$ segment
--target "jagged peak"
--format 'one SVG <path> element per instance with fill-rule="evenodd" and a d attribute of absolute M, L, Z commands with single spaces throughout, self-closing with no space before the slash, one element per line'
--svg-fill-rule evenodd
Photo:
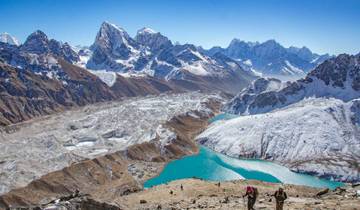
<path fill-rule="evenodd" d="M 327 60 L 321 64 L 316 68 L 309 73 L 305 79 L 307 81 L 311 81 L 311 78 L 315 77 L 325 82 L 326 85 L 330 85 L 334 87 L 339 87 L 343 89 L 349 88 L 349 84 L 356 91 L 360 91 L 360 85 L 359 81 L 360 75 L 360 65 L 358 61 L 356 56 L 347 54 L 341 54 L 336 57 Z M 347 98 L 351 96 L 350 91 L 348 96 L 342 96 Z"/>
<path fill-rule="evenodd" d="M 236 38 L 232 39 L 232 40 L 229 45 L 232 45 L 240 43 L 244 43 L 246 42 L 237 38 Z"/>
<path fill-rule="evenodd" d="M 135 40 L 142 45 L 145 46 L 149 47 L 152 50 L 157 50 L 164 47 L 164 46 L 168 46 L 172 45 L 171 41 L 165 36 L 158 32 L 150 28 L 144 27 L 143 28 L 137 31 L 137 36 L 136 34 Z"/>
<path fill-rule="evenodd" d="M 101 25 L 100 30 L 105 29 L 114 29 L 118 31 L 126 32 L 124 29 L 117 25 L 109 22 L 108 21 L 104 21 Z"/>
<path fill-rule="evenodd" d="M 262 45 L 277 46 L 282 46 L 274 39 L 270 39 L 262 43 Z"/>
<path fill-rule="evenodd" d="M 133 48 L 131 47 L 137 48 L 137 46 L 135 42 L 124 29 L 114 24 L 107 21 L 104 21 L 101 25 L 96 37 L 95 42 L 92 47 L 97 46 L 99 46 L 104 47 L 109 49 L 116 48 L 116 46 L 121 46 L 119 45 L 123 44 L 129 48 Z M 131 45 L 132 47 L 129 46 Z"/>
<path fill-rule="evenodd" d="M 40 37 L 44 39 L 48 39 L 47 35 L 42 31 L 41 30 L 37 30 L 35 31 L 28 36 L 27 40 L 35 37 Z"/>
<path fill-rule="evenodd" d="M 96 37 L 96 40 L 101 39 L 120 39 L 118 40 L 124 42 L 124 40 L 122 39 L 128 40 L 132 39 L 131 38 L 127 32 L 122 28 L 121 27 L 107 21 L 104 21 L 101 25 L 100 29 Z"/>
<path fill-rule="evenodd" d="M 156 31 L 152 29 L 147 27 L 144 27 L 137 31 L 137 34 L 155 34 L 159 32 L 156 32 Z"/>
<path fill-rule="evenodd" d="M 290 46 L 288 49 L 292 52 L 300 53 L 298 52 L 313 54 L 311 50 L 305 46 L 301 47 L 302 48 L 294 46 Z"/>
<path fill-rule="evenodd" d="M 252 47 L 259 44 L 259 42 L 256 42 L 246 41 L 236 38 L 235 38 L 230 42 L 229 46 L 240 45 L 246 45 L 250 47 Z"/>
<path fill-rule="evenodd" d="M 7 44 L 19 46 L 20 44 L 18 40 L 14 37 L 8 33 L 7 32 L 3 32 L 5 33 L 0 34 L 0 42 L 7 43 Z"/>
<path fill-rule="evenodd" d="M 48 43 L 49 45 L 49 40 L 47 36 L 44 32 L 40 30 L 36 30 L 36 31 L 30 34 L 27 38 L 25 42 L 21 47 L 21 49 L 26 51 L 28 52 L 40 54 L 43 53 L 48 52 L 49 48 Z"/>

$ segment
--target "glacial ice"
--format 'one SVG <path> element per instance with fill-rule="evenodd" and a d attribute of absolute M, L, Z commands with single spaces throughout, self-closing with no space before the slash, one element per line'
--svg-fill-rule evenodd
<path fill-rule="evenodd" d="M 210 112 L 202 103 L 213 97 L 221 97 L 216 94 L 207 94 L 196 92 L 179 94 L 162 94 L 158 96 L 150 96 L 138 98 L 130 98 L 123 101 L 109 102 L 87 106 L 53 115 L 44 117 L 15 125 L 6 132 L 3 130 L 0 134 L 0 159 L 2 163 L 0 167 L 0 194 L 4 193 L 11 189 L 23 186 L 42 175 L 65 167 L 74 162 L 87 158 L 91 158 L 108 153 L 123 150 L 127 147 L 134 144 L 152 140 L 157 134 L 163 147 L 173 139 L 175 134 L 161 125 L 174 116 L 194 110 Z"/>

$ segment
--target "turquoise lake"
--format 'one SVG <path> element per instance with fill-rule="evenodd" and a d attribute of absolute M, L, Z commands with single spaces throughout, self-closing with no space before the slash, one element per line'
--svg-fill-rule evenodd
<path fill-rule="evenodd" d="M 211 181 L 223 181 L 243 179 L 254 179 L 269 182 L 311 186 L 320 188 L 325 187 L 332 189 L 345 185 L 342 183 L 318 178 L 314 176 L 296 173 L 291 171 L 287 168 L 278 164 L 268 161 L 253 159 L 242 159 L 234 158 L 215 152 L 208 148 L 201 146 L 198 154 L 181 158 L 168 163 L 160 174 L 144 183 L 145 188 L 167 183 L 174 180 L 189 178 L 199 178 Z M 235 115 L 221 114 L 210 120 L 211 122 L 230 119 L 235 117 Z"/>
<path fill-rule="evenodd" d="M 209 123 L 212 123 L 216 121 L 223 120 L 227 120 L 232 119 L 236 117 L 238 117 L 238 115 L 231 114 L 227 113 L 222 113 L 218 115 L 217 115 L 209 120 Z"/>

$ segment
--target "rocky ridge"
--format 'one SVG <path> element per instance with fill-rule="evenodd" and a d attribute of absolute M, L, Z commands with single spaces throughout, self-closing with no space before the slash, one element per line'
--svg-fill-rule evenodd
<path fill-rule="evenodd" d="M 224 109 L 228 112 L 241 115 L 252 114 L 265 113 L 276 109 L 281 108 L 310 97 L 331 97 L 346 101 L 352 100 L 360 97 L 360 56 L 342 54 L 335 58 L 329 59 L 312 71 L 303 79 L 298 80 L 294 82 L 288 82 L 271 91 L 265 87 L 270 84 L 274 84 L 274 79 L 260 79 L 243 91 L 242 91 L 227 104 Z M 259 84 L 263 86 L 260 91 L 255 92 L 253 91 Z"/>
<path fill-rule="evenodd" d="M 227 48 L 215 47 L 208 50 L 200 49 L 208 55 L 213 55 L 217 53 L 221 53 L 237 61 L 245 69 L 259 73 L 264 76 L 275 77 L 288 80 L 289 79 L 299 78 L 304 76 L 311 70 L 315 68 L 315 67 L 331 57 L 331 56 L 327 54 L 321 55 L 311 52 L 308 48 L 304 47 L 300 48 L 294 47 L 285 48 L 274 40 L 269 40 L 262 43 L 256 42 L 247 42 L 237 39 L 233 39 Z"/>

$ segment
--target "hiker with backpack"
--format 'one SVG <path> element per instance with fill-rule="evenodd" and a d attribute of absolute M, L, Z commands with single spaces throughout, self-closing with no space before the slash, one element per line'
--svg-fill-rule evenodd
<path fill-rule="evenodd" d="M 254 205 L 256 201 L 257 195 L 258 197 L 258 192 L 257 188 L 251 186 L 247 186 L 246 189 L 246 194 L 242 196 L 244 197 L 243 198 L 247 196 L 248 198 L 247 207 L 248 205 L 248 210 L 254 210 Z"/>
<path fill-rule="evenodd" d="M 285 191 L 280 187 L 275 193 L 273 196 L 275 197 L 276 201 L 276 210 L 283 210 L 284 201 L 287 199 L 287 195 Z"/>

